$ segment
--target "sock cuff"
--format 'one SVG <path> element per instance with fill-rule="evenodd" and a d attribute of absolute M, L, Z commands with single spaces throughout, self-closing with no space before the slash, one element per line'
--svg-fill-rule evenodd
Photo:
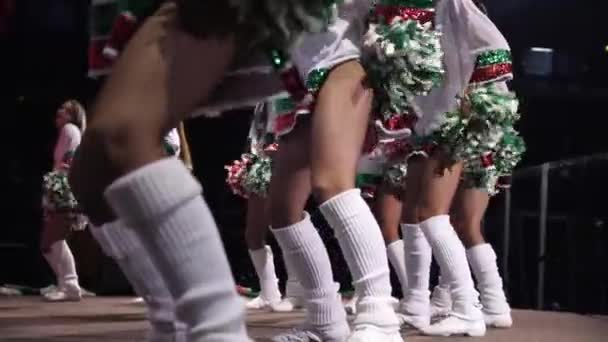
<path fill-rule="evenodd" d="M 118 259 L 122 259 L 144 247 L 141 242 L 133 230 L 119 221 L 115 221 L 107 225 L 103 228 L 101 228 L 106 230 L 106 235 L 112 247 L 115 254 L 112 256 Z"/>
<path fill-rule="evenodd" d="M 421 229 L 419 224 L 401 224 L 401 230 L 403 237 L 404 244 L 409 244 L 413 243 L 413 240 L 417 238 L 424 238 L 424 235 Z"/>
<path fill-rule="evenodd" d="M 308 213 L 309 212 L 304 212 L 304 219 L 292 225 L 286 227 L 280 228 L 271 228 L 272 231 L 277 240 L 281 241 L 281 245 L 284 249 L 283 252 L 285 253 L 289 250 L 299 249 L 304 241 L 308 241 L 304 237 L 308 234 L 310 234 L 310 230 L 315 228 Z"/>
<path fill-rule="evenodd" d="M 253 257 L 254 255 L 265 254 L 269 253 L 272 254 L 272 250 L 270 246 L 266 245 L 264 247 L 254 250 L 248 249 L 249 254 Z"/>
<path fill-rule="evenodd" d="M 201 194 L 202 188 L 182 162 L 175 158 L 165 158 L 142 167 L 118 179 L 107 188 L 105 192 L 106 199 L 118 217 L 128 225 L 140 225 L 147 222 L 155 222 L 158 217 L 163 217 L 166 211 L 170 211 L 191 199 Z"/>
<path fill-rule="evenodd" d="M 335 227 L 345 220 L 357 215 L 363 210 L 370 210 L 368 204 L 362 199 L 360 189 L 352 189 L 343 192 L 322 203 L 319 207 L 319 209 L 328 223 L 330 227 Z"/>
<path fill-rule="evenodd" d="M 91 234 L 98 244 L 104 254 L 109 257 L 113 257 L 115 254 L 106 234 L 102 224 L 102 226 L 91 226 L 89 230 Z"/>
<path fill-rule="evenodd" d="M 424 221 L 420 222 L 419 226 L 422 228 L 423 227 L 427 227 L 434 226 L 438 225 L 443 226 L 447 224 L 451 226 L 450 217 L 449 215 L 439 215 L 428 218 Z"/>
<path fill-rule="evenodd" d="M 404 231 L 407 229 L 413 229 L 420 228 L 420 226 L 419 224 L 401 223 L 400 226 L 401 230 Z"/>
<path fill-rule="evenodd" d="M 485 243 L 478 245 L 474 246 L 466 250 L 467 259 L 471 262 L 471 266 L 481 259 L 486 260 L 490 260 L 494 262 L 497 258 L 494 250 L 489 243 Z"/>
<path fill-rule="evenodd" d="M 404 247 L 404 242 L 401 238 L 390 243 L 386 246 L 387 250 L 396 249 L 403 249 Z"/>

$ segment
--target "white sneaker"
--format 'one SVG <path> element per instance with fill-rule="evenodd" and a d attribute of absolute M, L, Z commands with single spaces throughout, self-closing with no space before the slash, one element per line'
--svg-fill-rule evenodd
<path fill-rule="evenodd" d="M 53 284 L 46 287 L 40 289 L 40 293 L 43 297 L 44 296 L 49 293 L 53 292 L 57 292 L 59 290 L 57 286 Z"/>
<path fill-rule="evenodd" d="M 276 336 L 271 339 L 272 342 L 322 342 L 321 336 L 315 332 L 311 330 L 302 328 L 304 329 L 293 329 L 284 333 L 280 334 Z"/>
<path fill-rule="evenodd" d="M 45 301 L 50 302 L 67 302 L 69 301 L 76 302 L 80 301 L 82 297 L 81 296 L 80 292 L 69 291 L 63 290 L 58 290 L 60 291 L 52 292 L 47 294 L 43 297 Z"/>
<path fill-rule="evenodd" d="M 421 331 L 424 335 L 435 336 L 441 336 L 464 335 L 474 337 L 481 337 L 485 335 L 486 331 L 486 326 L 483 319 L 473 320 L 467 319 L 451 314 L 448 317 L 440 321 L 425 328 L 421 329 Z"/>
<path fill-rule="evenodd" d="M 129 304 L 138 305 L 145 305 L 145 301 L 144 298 L 140 297 L 136 297 L 138 298 L 131 299 L 129 302 Z"/>
<path fill-rule="evenodd" d="M 290 296 L 292 297 L 287 297 L 283 300 L 288 301 L 289 301 L 293 307 L 294 310 L 303 309 L 305 305 L 305 303 L 303 297 L 302 297 Z"/>
<path fill-rule="evenodd" d="M 346 341 L 351 342 L 403 342 L 403 339 L 401 335 L 398 331 L 391 330 L 391 331 L 372 325 L 358 325 Z"/>
<path fill-rule="evenodd" d="M 247 302 L 245 305 L 247 309 L 256 310 L 269 310 L 275 312 L 290 312 L 294 310 L 294 307 L 291 301 L 287 300 L 270 301 L 266 299 L 261 296 L 259 296 Z"/>
<path fill-rule="evenodd" d="M 88 297 L 96 297 L 96 294 L 94 292 L 86 290 L 87 289 L 81 288 L 81 294 L 83 298 Z"/>
<path fill-rule="evenodd" d="M 268 308 L 270 302 L 266 300 L 263 297 L 259 296 L 249 301 L 245 303 L 245 305 L 247 309 L 259 310 Z"/>
<path fill-rule="evenodd" d="M 357 312 L 356 306 L 359 299 L 358 296 L 353 296 L 348 302 L 344 304 L 344 308 L 347 314 L 350 315 L 355 315 Z"/>
<path fill-rule="evenodd" d="M 427 327 L 431 324 L 431 317 L 427 315 L 417 315 L 413 314 L 406 309 L 406 303 L 403 299 L 396 310 L 397 315 L 399 319 L 402 328 L 408 328 L 412 329 L 420 330 Z"/>
<path fill-rule="evenodd" d="M 448 316 L 452 309 L 452 304 L 451 295 L 449 289 L 439 286 L 435 286 L 432 293 L 430 302 L 431 304 L 431 320 L 434 320 Z"/>
<path fill-rule="evenodd" d="M 484 312 L 483 315 L 486 326 L 494 328 L 511 328 L 513 324 L 512 316 L 509 312 L 502 314 L 490 314 Z"/>
<path fill-rule="evenodd" d="M 405 312 L 397 312 L 397 315 L 400 321 L 400 325 L 405 328 L 412 328 L 417 330 L 421 330 L 428 327 L 431 322 L 431 318 L 427 316 L 422 316 L 412 315 Z"/>
<path fill-rule="evenodd" d="M 294 306 L 292 302 L 288 299 L 287 298 L 285 299 L 274 302 L 269 302 L 268 306 L 272 312 L 290 312 L 294 310 Z"/>

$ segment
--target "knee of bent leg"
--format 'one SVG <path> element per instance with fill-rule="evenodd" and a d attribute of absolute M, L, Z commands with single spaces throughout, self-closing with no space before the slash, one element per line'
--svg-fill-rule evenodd
<path fill-rule="evenodd" d="M 433 217 L 443 215 L 447 215 L 449 211 L 445 208 L 442 208 L 435 203 L 431 203 L 424 201 L 417 206 L 416 213 L 418 220 L 418 222 L 422 222 L 427 220 Z"/>
<path fill-rule="evenodd" d="M 91 219 L 101 221 L 101 217 L 110 217 L 109 211 L 103 200 L 104 190 L 116 179 L 128 170 L 129 162 L 136 150 L 133 147 L 137 132 L 134 128 L 124 124 L 102 125 L 92 123 L 85 134 L 73 160 L 69 174 L 69 181 L 71 189 L 79 203 Z"/>
<path fill-rule="evenodd" d="M 311 181 L 313 194 L 318 202 L 322 203 L 344 192 L 354 188 L 354 177 L 350 177 L 346 176 L 346 173 L 332 172 L 327 172 L 322 170 L 319 172 L 315 172 L 312 177 Z"/>

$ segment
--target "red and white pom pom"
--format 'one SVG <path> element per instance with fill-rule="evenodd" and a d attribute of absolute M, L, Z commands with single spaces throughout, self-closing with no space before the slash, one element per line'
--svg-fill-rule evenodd
<path fill-rule="evenodd" d="M 251 157 L 247 154 L 243 154 L 240 160 L 236 160 L 231 164 L 224 167 L 227 171 L 227 177 L 226 181 L 232 192 L 236 195 L 238 195 L 244 198 L 248 198 L 248 194 L 243 185 L 244 184 L 244 180 L 247 174 L 248 170 L 251 165 L 252 161 Z"/>
<path fill-rule="evenodd" d="M 113 25 L 111 33 L 107 43 L 103 50 L 103 56 L 111 60 L 115 60 L 137 30 L 138 22 L 137 18 L 131 12 L 123 12 L 118 16 Z"/>

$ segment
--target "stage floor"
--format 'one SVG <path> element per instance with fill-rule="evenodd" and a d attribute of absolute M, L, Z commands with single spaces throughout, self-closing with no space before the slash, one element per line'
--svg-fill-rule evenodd
<path fill-rule="evenodd" d="M 143 307 L 130 303 L 131 298 L 88 298 L 79 303 L 44 303 L 37 297 L 0 297 L 0 341 L 5 342 L 39 341 L 54 342 L 98 342 L 124 342 L 143 341 L 147 327 Z M 514 311 L 515 326 L 510 330 L 490 330 L 485 338 L 474 339 L 475 341 L 510 342 L 597 342 L 608 341 L 608 317 L 594 317 L 563 313 L 524 311 Z M 251 311 L 248 315 L 248 325 L 251 336 L 257 341 L 268 341 L 268 338 L 279 332 L 296 326 L 301 323 L 303 316 L 301 312 L 286 314 L 277 314 Z M 434 338 L 417 336 L 412 332 L 408 332 L 406 341 L 470 341 L 470 338 Z"/>

